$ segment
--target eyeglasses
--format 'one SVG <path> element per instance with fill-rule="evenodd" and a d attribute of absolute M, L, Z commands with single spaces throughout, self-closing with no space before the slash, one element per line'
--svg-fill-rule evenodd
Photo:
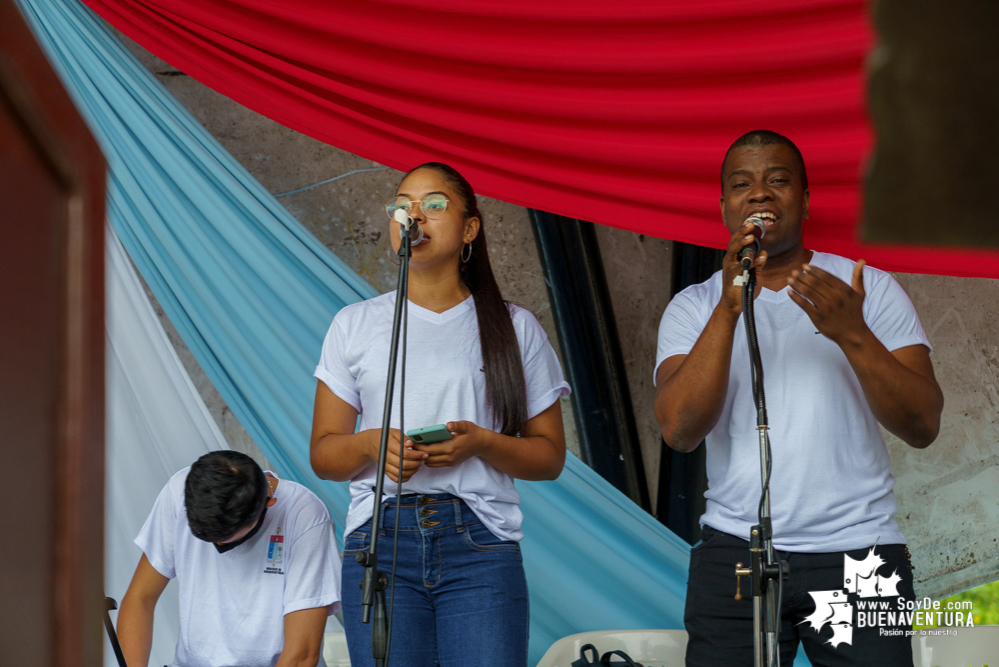
<path fill-rule="evenodd" d="M 431 219 L 435 219 L 441 217 L 445 212 L 449 201 L 446 196 L 439 194 L 429 194 L 420 201 L 415 203 L 420 205 L 421 210 L 426 218 Z M 390 220 L 394 220 L 395 211 L 399 209 L 405 210 L 410 215 L 413 207 L 413 203 L 409 198 L 402 196 L 398 196 L 386 205 L 386 211 Z"/>

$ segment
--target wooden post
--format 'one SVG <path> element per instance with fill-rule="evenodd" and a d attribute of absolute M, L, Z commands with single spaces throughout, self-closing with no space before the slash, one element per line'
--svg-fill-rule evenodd
<path fill-rule="evenodd" d="M 0 653 L 4 665 L 98 667 L 102 662 L 104 467 L 104 243 L 105 163 L 101 152 L 12 0 L 0 0 L 0 309 L 0 483 L 4 505 L 0 520 L 3 575 L 0 580 Z"/>

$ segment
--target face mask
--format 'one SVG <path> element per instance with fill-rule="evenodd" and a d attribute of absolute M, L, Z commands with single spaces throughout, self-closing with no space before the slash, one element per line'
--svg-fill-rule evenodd
<path fill-rule="evenodd" d="M 255 536 L 260 529 L 265 519 L 267 508 L 266 503 L 255 526 L 244 536 L 238 540 L 222 544 L 212 543 L 220 554 L 225 553 L 243 544 Z"/>

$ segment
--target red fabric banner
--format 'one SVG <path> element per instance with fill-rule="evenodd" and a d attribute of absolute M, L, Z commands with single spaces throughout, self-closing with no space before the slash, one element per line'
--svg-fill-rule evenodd
<path fill-rule="evenodd" d="M 806 247 L 860 259 L 887 270 L 999 278 L 999 252 L 903 246 L 862 246 L 857 239 L 863 169 L 874 142 L 866 113 L 864 63 L 874 41 L 866 2 L 842 0 L 649 0 L 379 0 L 85 0 L 86 4 L 143 47 L 208 86 L 279 123 L 356 154 L 402 170 L 428 160 L 447 161 L 465 174 L 479 192 L 505 201 L 659 237 L 723 248 L 728 239 L 718 209 L 720 162 L 729 144 L 746 131 L 765 127 L 787 135 L 801 147 L 809 171 L 812 215 L 805 228 Z"/>

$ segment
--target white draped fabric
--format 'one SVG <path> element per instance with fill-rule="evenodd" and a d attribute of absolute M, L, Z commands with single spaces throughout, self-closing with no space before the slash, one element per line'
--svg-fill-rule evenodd
<path fill-rule="evenodd" d="M 133 542 L 160 491 L 171 475 L 209 451 L 229 448 L 171 344 L 122 245 L 109 225 L 106 232 L 106 331 L 107 335 L 106 386 L 107 433 L 106 437 L 105 594 L 121 602 L 142 552 Z M 172 660 L 178 632 L 179 616 L 176 584 L 169 584 L 157 606 L 150 667 L 164 666 Z M 104 667 L 117 667 L 115 656 L 106 637 Z"/>

